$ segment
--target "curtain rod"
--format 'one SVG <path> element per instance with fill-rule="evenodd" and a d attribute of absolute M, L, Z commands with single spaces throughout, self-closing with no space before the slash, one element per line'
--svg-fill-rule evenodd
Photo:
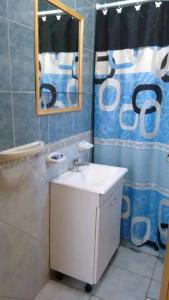
<path fill-rule="evenodd" d="M 59 10 L 55 10 L 43 11 L 38 12 L 39 17 L 40 16 L 52 15 L 59 14 L 57 15 L 64 14 L 64 11 L 57 9 Z"/>
<path fill-rule="evenodd" d="M 120 7 L 130 5 L 135 5 L 153 2 L 160 2 L 165 1 L 167 0 L 162 0 L 158 1 L 160 0 L 155 1 L 155 0 L 154 1 L 148 0 L 125 0 L 127 1 L 123 0 L 125 1 L 117 1 L 115 2 L 102 4 L 98 3 L 96 5 L 96 10 L 106 9 L 114 7 Z"/>

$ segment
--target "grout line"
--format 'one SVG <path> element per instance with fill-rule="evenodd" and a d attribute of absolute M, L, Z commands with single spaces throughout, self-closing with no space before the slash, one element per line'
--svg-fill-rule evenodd
<path fill-rule="evenodd" d="M 157 260 L 158 262 L 157 258 L 156 261 L 153 271 L 151 279 L 155 280 L 153 278 L 154 272 L 155 274 L 155 269 L 157 265 Z"/>
<path fill-rule="evenodd" d="M 8 16 L 6 17 L 0 16 L 0 20 L 2 20 L 8 22 Z M 7 16 L 8 14 L 8 9 L 7 11 Z"/>
<path fill-rule="evenodd" d="M 35 91 L 13 91 L 12 89 L 12 93 L 14 93 L 18 94 L 22 93 L 25 94 L 23 93 L 30 94 L 35 94 Z"/>
<path fill-rule="evenodd" d="M 49 244 L 48 243 L 41 240 L 35 237 L 19 228 L 13 225 L 12 225 L 5 221 L 0 218 L 0 223 L 2 223 L 8 226 L 14 230 L 18 231 L 22 233 L 28 237 L 39 242 L 40 242 L 46 246 L 49 247 Z"/>
<path fill-rule="evenodd" d="M 35 92 L 33 91 L 13 91 L 11 90 L 7 91 L 3 90 L 5 91 L 1 90 L 0 89 L 0 93 L 12 93 L 10 92 L 19 94 L 22 93 L 28 93 L 35 94 Z"/>
<path fill-rule="evenodd" d="M 34 30 L 34 28 L 24 24 L 18 22 L 9 18 L 8 17 L 9 22 L 22 26 L 27 28 L 28 29 Z"/>
<path fill-rule="evenodd" d="M 9 18 L 9 11 L 8 6 L 9 8 L 8 4 L 8 0 L 7 1 L 7 17 L 0 16 L 0 19 L 5 20 L 3 21 L 14 23 L 21 26 L 28 28 L 32 30 L 34 30 L 34 28 L 24 24 L 16 21 Z"/>
<path fill-rule="evenodd" d="M 152 280 L 158 283 L 162 284 L 161 281 L 155 280 L 157 279 L 152 278 Z"/>
<path fill-rule="evenodd" d="M 94 49 L 89 48 L 85 47 L 83 47 L 83 49 L 88 51 L 92 53 L 94 55 L 95 54 Z"/>
<path fill-rule="evenodd" d="M 13 143 L 15 148 L 16 143 L 15 132 L 14 115 L 14 107 L 13 103 L 12 88 L 12 72 L 11 55 L 11 50 L 10 46 L 11 48 L 10 39 L 10 34 L 9 19 L 7 20 L 8 28 L 8 50 L 9 60 L 9 64 L 10 80 L 10 84 L 11 92 L 10 90 L 11 96 L 10 94 L 11 100 L 10 98 L 11 102 L 11 106 L 12 118 L 12 124 L 13 138 Z M 7 0 L 7 17 L 9 17 L 9 8 L 8 1 L 10 0 Z"/>
<path fill-rule="evenodd" d="M 149 285 L 147 291 L 145 300 L 148 296 L 148 293 L 150 289 L 151 283 L 153 279 L 153 274 L 154 274 L 157 263 L 157 258 L 156 260 L 152 274 Z M 151 298 L 150 297 L 150 299 L 151 299 Z"/>
<path fill-rule="evenodd" d="M 145 275 L 140 274 L 136 272 L 125 269 L 114 264 L 111 264 L 111 267 L 114 267 L 120 269 L 124 271 L 126 271 L 130 273 L 135 274 L 144 278 L 147 279 L 151 280 L 151 277 L 149 277 Z"/>

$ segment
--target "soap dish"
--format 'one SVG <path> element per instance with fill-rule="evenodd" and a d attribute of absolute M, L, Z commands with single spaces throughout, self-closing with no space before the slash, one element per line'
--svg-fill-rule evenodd
<path fill-rule="evenodd" d="M 60 163 L 66 160 L 66 157 L 64 155 L 57 152 L 52 152 L 54 153 L 50 153 L 47 157 L 47 163 L 56 163 L 54 164 Z"/>

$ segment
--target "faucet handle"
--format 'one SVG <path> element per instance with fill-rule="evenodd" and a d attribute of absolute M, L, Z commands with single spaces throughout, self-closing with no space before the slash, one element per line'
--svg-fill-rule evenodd
<path fill-rule="evenodd" d="M 80 162 L 79 158 L 77 158 L 73 160 L 73 164 L 74 166 L 78 166 Z"/>

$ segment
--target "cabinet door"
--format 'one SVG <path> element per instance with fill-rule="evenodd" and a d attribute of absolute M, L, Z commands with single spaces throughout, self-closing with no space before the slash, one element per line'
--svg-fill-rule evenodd
<path fill-rule="evenodd" d="M 118 247 L 119 246 L 120 238 L 121 211 L 122 197 L 122 188 L 120 188 L 103 204 L 104 205 L 97 209 L 98 227 L 96 241 L 97 241 L 96 246 L 97 247 L 96 252 L 96 283 L 100 278 L 101 276 L 108 264 L 113 254 Z"/>

